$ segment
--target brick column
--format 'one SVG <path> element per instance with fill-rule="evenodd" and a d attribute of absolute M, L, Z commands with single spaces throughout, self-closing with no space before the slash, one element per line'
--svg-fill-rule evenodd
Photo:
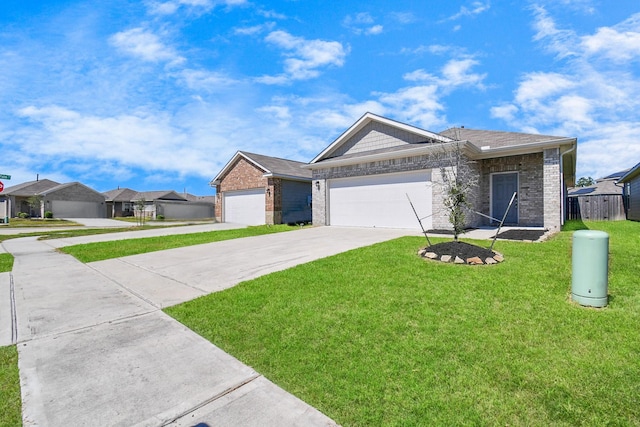
<path fill-rule="evenodd" d="M 327 205 L 327 187 L 325 179 L 313 179 L 312 184 L 312 222 L 314 226 L 322 226 L 327 225 L 327 211 L 326 213 Z"/>
<path fill-rule="evenodd" d="M 561 187 L 560 164 L 560 159 L 559 148 L 553 148 L 544 150 L 544 173 L 543 177 L 544 183 L 543 191 L 544 209 L 544 227 L 549 229 L 558 231 L 561 226 L 561 200 L 562 194 Z"/>

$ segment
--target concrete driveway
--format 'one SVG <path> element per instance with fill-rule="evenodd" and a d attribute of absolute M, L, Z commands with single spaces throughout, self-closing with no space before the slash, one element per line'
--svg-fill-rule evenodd
<path fill-rule="evenodd" d="M 317 426 L 336 425 L 333 421 L 163 313 L 160 308 L 233 286 L 241 281 L 348 250 L 405 235 L 406 231 L 396 230 L 322 227 L 208 244 L 93 263 L 86 265 L 54 250 L 55 243 L 28 238 L 9 240 L 2 245 L 16 257 L 12 277 L 15 286 L 19 357 L 24 425 L 120 425 L 125 426 L 196 425 Z M 64 244 L 75 244 L 74 238 Z"/>

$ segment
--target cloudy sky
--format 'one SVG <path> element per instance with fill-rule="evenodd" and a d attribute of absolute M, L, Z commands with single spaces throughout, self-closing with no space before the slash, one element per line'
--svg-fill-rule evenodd
<path fill-rule="evenodd" d="M 578 176 L 600 177 L 640 163 L 640 3 L 636 0 L 488 0 L 472 1 L 359 0 L 330 2 L 315 0 L 1 0 L 0 13 L 0 173 L 13 175 L 7 186 L 41 177 L 63 182 L 80 181 L 100 191 L 126 186 L 137 190 L 184 190 L 199 195 L 214 194 L 208 184 L 238 149 L 308 162 L 367 111 L 437 132 L 452 126 L 539 133 L 578 138 Z"/>

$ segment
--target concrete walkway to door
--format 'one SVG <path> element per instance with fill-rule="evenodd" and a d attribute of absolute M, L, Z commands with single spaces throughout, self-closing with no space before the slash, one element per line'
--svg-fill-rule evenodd
<path fill-rule="evenodd" d="M 336 425 L 328 417 L 275 385 L 255 371 L 164 314 L 159 308 L 233 286 L 239 282 L 347 250 L 406 235 L 406 230 L 348 229 L 321 227 L 182 248 L 83 265 L 73 257 L 56 252 L 46 241 L 24 238 L 5 241 L 2 245 L 16 257 L 12 273 L 16 297 L 19 361 L 23 403 L 24 425 L 119 425 L 155 426 L 168 425 L 319 426 Z"/>

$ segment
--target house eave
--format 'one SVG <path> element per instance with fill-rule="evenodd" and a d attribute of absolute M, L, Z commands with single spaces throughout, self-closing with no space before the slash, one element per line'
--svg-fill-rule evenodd
<path fill-rule="evenodd" d="M 619 183 L 625 183 L 630 181 L 640 175 L 640 163 L 638 163 L 617 181 Z"/>
<path fill-rule="evenodd" d="M 556 139 L 512 146 L 483 149 L 478 149 L 478 153 L 473 157 L 477 160 L 526 154 L 541 152 L 545 149 L 569 145 L 575 145 L 578 141 L 574 138 L 563 138 L 561 139 Z"/>
<path fill-rule="evenodd" d="M 411 157 L 433 153 L 439 150 L 452 150 L 458 143 L 462 144 L 462 150 L 473 159 L 480 151 L 477 147 L 467 141 L 458 142 L 456 141 L 439 144 L 426 144 L 410 149 L 399 151 L 392 151 L 383 153 L 369 154 L 364 154 L 360 156 L 345 158 L 337 158 L 329 160 L 324 160 L 318 163 L 312 163 L 302 166 L 302 168 L 313 170 L 358 164 L 402 158 Z"/>
<path fill-rule="evenodd" d="M 267 178 L 276 178 L 294 181 L 311 182 L 313 178 L 309 177 L 306 177 L 290 175 L 283 174 L 265 173 L 263 176 Z M 303 168 L 307 165 L 304 165 Z"/>

